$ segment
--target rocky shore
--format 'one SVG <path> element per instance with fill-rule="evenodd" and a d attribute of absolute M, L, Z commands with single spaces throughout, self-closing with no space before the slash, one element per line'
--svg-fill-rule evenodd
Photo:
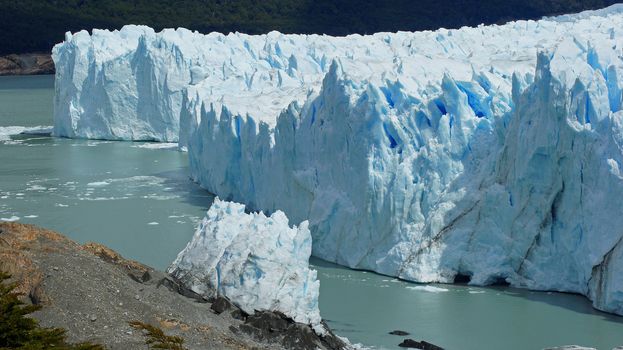
<path fill-rule="evenodd" d="M 71 342 L 89 341 L 101 344 L 110 349 L 148 349 L 144 333 L 130 326 L 130 322 L 137 321 L 158 327 L 168 335 L 179 336 L 184 339 L 184 349 L 340 349 L 348 347 L 341 339 L 330 333 L 323 337 L 317 336 L 309 326 L 296 323 L 279 313 L 265 312 L 248 315 L 233 305 L 227 299 L 206 300 L 186 289 L 169 275 L 134 261 L 128 260 L 105 246 L 92 243 L 81 245 L 57 233 L 30 225 L 15 223 L 0 223 L 0 270 L 9 272 L 19 284 L 18 290 L 26 302 L 41 305 L 42 309 L 32 315 L 45 327 L 61 327 L 66 329 Z"/>
<path fill-rule="evenodd" d="M 0 76 L 7 75 L 34 75 L 55 74 L 55 67 L 50 53 L 34 53 L 32 54 L 13 54 L 4 56 L 0 56 Z"/>

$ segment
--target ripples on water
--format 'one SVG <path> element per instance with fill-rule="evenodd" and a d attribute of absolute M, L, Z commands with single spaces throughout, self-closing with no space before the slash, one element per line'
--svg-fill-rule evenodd
<path fill-rule="evenodd" d="M 59 231 L 80 242 L 95 241 L 108 245 L 125 256 L 162 269 L 171 262 L 192 236 L 195 227 L 214 198 L 188 179 L 186 154 L 175 151 L 174 144 L 137 143 L 58 139 L 49 137 L 24 135 L 8 137 L 0 136 L 0 220 L 32 223 Z M 451 285 L 419 285 L 362 271 L 354 271 L 312 258 L 311 263 L 317 269 L 321 285 L 320 307 L 322 315 L 339 335 L 375 348 L 394 349 L 405 338 L 386 334 L 397 329 L 408 331 L 413 339 L 423 339 L 447 348 L 461 350 L 526 350 L 566 344 L 576 344 L 607 349 L 623 344 L 623 318 L 594 311 L 585 298 L 576 295 L 536 292 L 506 288 L 481 288 Z M 0 127 L 52 125 L 53 77 L 0 77 Z"/>

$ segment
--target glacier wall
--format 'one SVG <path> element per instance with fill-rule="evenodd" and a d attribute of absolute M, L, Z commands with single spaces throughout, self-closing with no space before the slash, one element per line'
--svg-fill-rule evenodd
<path fill-rule="evenodd" d="M 453 61 L 455 66 L 445 65 L 457 75 L 470 77 L 470 66 L 488 64 L 487 54 L 496 55 L 488 50 L 473 50 L 468 47 L 484 43 L 489 35 L 503 35 L 513 32 L 513 26 L 466 28 L 461 31 L 381 33 L 370 36 L 333 37 L 316 35 L 284 35 L 277 32 L 256 36 L 237 33 L 225 35 L 219 33 L 201 34 L 183 29 L 166 29 L 158 33 L 147 27 L 130 25 L 118 31 L 94 30 L 91 35 L 86 31 L 66 34 L 65 41 L 55 46 L 52 55 L 57 68 L 54 119 L 55 135 L 63 137 L 176 142 L 180 139 L 184 147 L 194 120 L 183 112 L 183 105 L 197 99 L 218 109 L 225 105 L 232 113 L 244 116 L 249 113 L 257 121 L 263 121 L 273 128 L 277 115 L 293 101 L 303 103 L 318 90 L 334 59 L 339 58 L 356 63 L 360 69 L 359 76 L 375 75 L 377 79 L 383 79 L 384 72 L 400 69 L 400 59 L 406 57 L 418 67 L 403 67 L 406 72 L 420 76 L 412 82 L 420 85 L 437 78 L 443 71 L 431 62 L 442 60 Z M 517 41 L 541 42 L 545 45 L 555 43 L 547 33 L 533 37 L 527 33 Z M 528 60 L 522 65 L 516 63 L 511 71 L 501 66 L 495 68 L 509 75 L 514 69 L 529 73 L 534 63 Z M 519 23 L 514 26 L 539 26 L 533 22 Z M 417 91 L 426 92 L 426 86 L 416 86 Z M 454 56 L 465 61 L 457 66 Z M 533 55 L 537 48 L 531 48 Z"/>
<path fill-rule="evenodd" d="M 247 313 L 252 315 L 256 310 L 279 311 L 300 323 L 312 325 L 318 334 L 325 334 L 318 307 L 319 285 L 315 270 L 310 270 L 308 263 L 311 252 L 311 237 L 306 221 L 297 226 L 291 227 L 284 212 L 278 211 L 267 217 L 261 213 L 245 213 L 245 205 L 222 201 L 217 197 L 192 239 L 168 269 L 171 274 L 195 292 L 206 297 L 225 296 Z"/>
<path fill-rule="evenodd" d="M 120 31 L 69 34 L 54 50 L 57 69 L 57 96 L 55 102 L 55 133 L 60 136 L 175 141 L 188 148 L 192 177 L 212 193 L 268 213 L 283 210 L 295 224 L 309 219 L 314 255 L 327 260 L 420 282 L 452 282 L 458 275 L 469 276 L 473 284 L 486 285 L 505 281 L 515 286 L 587 294 L 597 308 L 623 315 L 622 187 L 623 135 L 621 131 L 622 6 L 615 6 L 601 11 L 503 25 L 412 33 L 383 33 L 342 37 L 291 35 L 198 34 L 181 29 L 156 33 L 144 27 L 126 26 Z"/>
<path fill-rule="evenodd" d="M 86 30 L 74 34 L 66 33 L 65 42 L 53 48 L 52 57 L 56 65 L 54 112 L 54 134 L 63 137 L 119 140 L 176 141 L 179 134 L 179 112 L 183 89 L 189 82 L 188 62 L 179 47 L 192 32 L 167 30 L 157 34 L 151 29 L 146 27 L 132 26 L 113 33 L 103 30 L 94 30 L 91 36 Z M 186 50 L 190 50 L 193 46 L 186 44 Z"/>
<path fill-rule="evenodd" d="M 446 52 L 425 59 L 412 54 L 362 64 L 347 57 L 335 58 L 320 87 L 311 92 L 303 103 L 295 99 L 272 124 L 228 110 L 229 106 L 203 102 L 200 94 L 191 88 L 184 108 L 192 121 L 188 150 L 193 178 L 212 192 L 268 212 L 281 209 L 294 221 L 309 220 L 315 256 L 352 267 L 366 269 L 419 282 L 451 282 L 459 275 L 469 275 L 473 284 L 484 285 L 505 282 L 521 287 L 581 293 L 590 297 L 598 309 L 623 314 L 623 290 L 617 272 L 621 272 L 621 193 L 623 185 L 619 170 L 623 154 L 621 132 L 620 38 L 613 29 L 622 17 L 609 16 L 568 22 L 564 31 L 556 23 L 538 22 L 534 28 L 522 29 L 515 23 L 493 35 L 485 27 L 483 36 L 469 45 L 486 48 L 487 40 L 500 41 L 496 45 L 505 45 L 509 38 L 523 38 L 531 47 L 513 52 L 494 46 L 485 52 L 493 58 L 481 64 L 475 52 L 442 60 Z M 549 49 L 538 54 L 541 40 L 528 38 L 530 31 L 547 31 Z"/>

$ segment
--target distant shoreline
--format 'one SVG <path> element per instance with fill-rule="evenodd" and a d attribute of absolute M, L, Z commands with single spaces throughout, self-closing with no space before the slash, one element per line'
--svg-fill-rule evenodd
<path fill-rule="evenodd" d="M 29 53 L 27 54 L 13 54 L 2 56 L 0 56 L 0 76 L 15 75 L 38 75 L 55 74 L 55 66 L 50 53 Z"/>

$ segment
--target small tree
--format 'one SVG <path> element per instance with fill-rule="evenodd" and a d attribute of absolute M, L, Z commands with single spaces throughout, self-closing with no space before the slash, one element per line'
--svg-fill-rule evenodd
<path fill-rule="evenodd" d="M 16 283 L 6 283 L 11 276 L 4 272 L 0 271 L 0 349 L 40 350 L 53 348 L 60 350 L 103 350 L 104 346 L 89 343 L 71 344 L 67 343 L 66 338 L 66 330 L 59 328 L 42 328 L 35 319 L 25 317 L 33 312 L 39 310 L 41 307 L 37 305 L 26 305 L 18 299 L 18 294 L 14 291 L 17 285 Z"/>

